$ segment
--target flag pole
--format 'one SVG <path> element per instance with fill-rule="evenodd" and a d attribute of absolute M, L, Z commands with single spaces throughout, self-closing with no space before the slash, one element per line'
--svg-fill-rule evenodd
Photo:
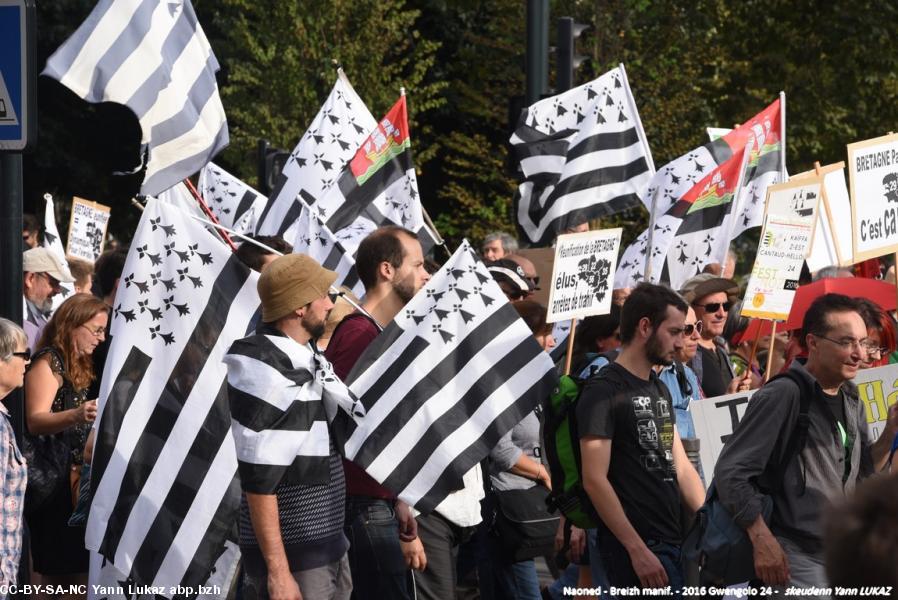
<path fill-rule="evenodd" d="M 776 333 L 777 322 L 773 319 L 771 322 L 772 327 L 769 347 L 763 382 L 766 383 L 770 378 L 774 355 L 774 349 Z"/>
<path fill-rule="evenodd" d="M 754 339 L 748 363 L 748 370 L 750 371 L 754 362 L 756 358 L 756 354 L 759 342 L 761 336 L 762 326 L 759 326 Z M 764 319 L 759 322 L 763 323 Z"/>
<path fill-rule="evenodd" d="M 237 247 L 229 236 L 226 229 L 221 226 L 217 218 L 205 202 L 189 178 L 185 178 L 184 182 L 186 186 L 200 206 L 203 211 L 207 216 L 213 222 L 217 232 L 222 239 L 228 244 L 233 252 L 237 252 Z"/>
<path fill-rule="evenodd" d="M 568 337 L 564 371 L 565 376 L 570 374 L 575 333 L 576 329 L 577 319 L 571 319 L 571 325 Z"/>
<path fill-rule="evenodd" d="M 819 161 L 815 161 L 814 165 L 815 173 L 821 180 L 821 203 L 823 204 L 826 220 L 829 225 L 830 235 L 832 239 L 838 265 L 841 267 L 843 263 L 838 239 L 833 222 L 832 215 L 827 196 L 824 179 L 825 175 L 821 171 L 821 166 Z M 818 219 L 820 218 L 818 208 Z"/>
<path fill-rule="evenodd" d="M 655 215 L 657 200 L 657 189 L 652 198 L 648 226 L 648 231 L 646 241 L 646 256 L 645 261 L 643 281 L 647 282 L 651 282 L 652 270 L 652 258 L 653 254 L 652 247 L 653 243 L 655 222 L 656 218 Z"/>

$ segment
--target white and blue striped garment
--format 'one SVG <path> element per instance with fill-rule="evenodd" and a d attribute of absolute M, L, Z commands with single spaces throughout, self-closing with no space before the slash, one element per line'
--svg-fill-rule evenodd
<path fill-rule="evenodd" d="M 215 78 L 219 66 L 189 0 L 100 0 L 85 22 L 49 59 L 42 74 L 54 78 L 87 102 L 115 102 L 129 107 L 139 119 L 142 133 L 142 144 L 149 151 L 141 194 L 155 195 L 196 172 L 212 159 L 229 141 L 227 125 Z"/>

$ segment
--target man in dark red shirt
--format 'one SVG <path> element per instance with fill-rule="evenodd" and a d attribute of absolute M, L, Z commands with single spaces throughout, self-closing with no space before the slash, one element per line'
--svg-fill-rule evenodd
<path fill-rule="evenodd" d="M 347 495 L 346 534 L 350 541 L 349 557 L 355 597 L 360 600 L 388 598 L 407 599 L 414 597 L 408 567 L 423 571 L 427 563 L 423 547 L 417 536 L 417 525 L 409 507 L 352 462 L 344 460 Z M 325 352 L 337 375 L 345 379 L 363 352 L 379 333 L 429 280 L 430 276 L 425 269 L 422 248 L 415 235 L 406 229 L 391 226 L 377 229 L 361 242 L 356 257 L 356 268 L 366 292 L 361 306 L 365 312 L 358 311 L 347 316 L 336 328 Z"/>

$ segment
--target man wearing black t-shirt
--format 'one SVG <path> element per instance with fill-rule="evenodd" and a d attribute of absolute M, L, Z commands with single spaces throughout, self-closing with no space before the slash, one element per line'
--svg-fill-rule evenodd
<path fill-rule="evenodd" d="M 704 500 L 704 490 L 700 478 L 688 459 L 675 427 L 675 415 L 669 393 L 654 371 L 655 365 L 671 365 L 676 351 L 683 346 L 687 306 L 683 299 L 666 287 L 643 283 L 633 290 L 622 308 L 620 324 L 622 347 L 618 359 L 600 372 L 585 388 L 577 409 L 584 486 L 604 526 L 599 528 L 598 546 L 612 586 L 672 587 L 677 592 L 684 582 L 679 559 L 683 533 L 681 525 L 681 498 L 691 512 L 697 510 Z"/>

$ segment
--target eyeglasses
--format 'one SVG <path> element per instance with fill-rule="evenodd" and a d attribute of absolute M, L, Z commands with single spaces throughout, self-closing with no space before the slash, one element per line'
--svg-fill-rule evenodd
<path fill-rule="evenodd" d="M 86 325 L 81 325 L 91 333 L 94 337 L 99 338 L 105 337 L 106 332 L 104 328 L 92 329 Z"/>
<path fill-rule="evenodd" d="M 46 277 L 49 285 L 53 288 L 62 286 L 61 285 L 60 281 L 45 272 L 38 273 Z"/>
<path fill-rule="evenodd" d="M 855 346 L 860 351 L 869 351 L 868 348 L 869 342 L 866 340 L 858 340 L 850 338 L 844 338 L 840 340 L 836 340 L 822 335 L 812 334 L 816 337 L 826 340 L 839 346 L 844 350 L 848 350 Z"/>
<path fill-rule="evenodd" d="M 693 306 L 704 309 L 707 313 L 715 313 L 722 307 L 725 312 L 729 311 L 732 305 L 732 302 L 727 301 L 722 303 L 718 302 L 710 303 L 704 304 L 706 305 L 694 304 Z"/>
<path fill-rule="evenodd" d="M 693 332 L 701 334 L 703 326 L 702 321 L 697 321 L 696 323 L 690 324 L 686 324 L 684 327 L 684 335 L 688 337 L 692 336 Z"/>
<path fill-rule="evenodd" d="M 881 357 L 886 355 L 890 352 L 889 348 L 876 346 L 875 344 L 868 344 L 865 346 L 868 353 L 872 355 L 877 355 Z"/>
<path fill-rule="evenodd" d="M 18 357 L 23 359 L 26 362 L 31 360 L 31 351 L 29 350 L 24 350 L 26 351 L 16 352 L 12 352 L 12 356 Z"/>

